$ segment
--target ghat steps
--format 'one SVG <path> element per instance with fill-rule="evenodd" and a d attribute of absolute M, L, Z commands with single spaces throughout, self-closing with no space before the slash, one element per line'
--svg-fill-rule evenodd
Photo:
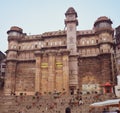
<path fill-rule="evenodd" d="M 54 95 L 50 94 L 51 95 L 39 96 L 41 95 L 33 96 L 7 96 L 1 95 L 0 98 L 0 113 L 49 113 L 65 113 L 65 108 L 69 106 L 71 110 L 72 113 L 88 113 L 90 109 L 89 105 L 94 102 L 105 100 L 113 98 L 115 98 L 114 94 L 93 94 L 75 95 L 63 95 L 56 97 Z M 79 100 L 81 100 L 81 103 L 79 103 Z"/>

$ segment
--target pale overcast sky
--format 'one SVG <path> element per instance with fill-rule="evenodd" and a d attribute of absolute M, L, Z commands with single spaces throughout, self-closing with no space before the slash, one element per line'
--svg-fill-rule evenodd
<path fill-rule="evenodd" d="M 65 15 L 64 15 L 66 11 L 69 7 L 74 7 L 78 15 L 79 26 L 76 28 L 79 30 L 83 30 L 92 29 L 93 27 L 94 22 L 98 17 L 102 16 L 106 16 L 110 18 L 113 22 L 113 28 L 118 27 L 116 26 L 120 25 L 120 0 L 0 0 L 0 15 L 1 13 L 0 22 L 0 43 L 1 41 L 0 47 L 0 51 L 5 52 L 7 49 L 7 36 L 6 32 L 10 29 L 11 26 L 18 26 L 22 28 L 24 33 L 31 34 L 31 35 L 36 34 L 40 34 L 49 31 L 63 30 L 64 28 L 64 23 Z"/>

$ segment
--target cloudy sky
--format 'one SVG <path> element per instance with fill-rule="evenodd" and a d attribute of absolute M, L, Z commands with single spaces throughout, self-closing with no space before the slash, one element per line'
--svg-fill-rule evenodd
<path fill-rule="evenodd" d="M 64 15 L 66 11 L 69 7 L 74 7 L 78 15 L 79 26 L 76 28 L 79 30 L 83 30 L 92 29 L 93 27 L 94 22 L 98 17 L 102 16 L 106 16 L 110 18 L 113 22 L 113 28 L 118 27 L 116 26 L 120 25 L 120 0 L 0 0 L 0 15 L 1 13 L 0 22 L 0 51 L 5 52 L 7 49 L 7 33 L 5 33 L 9 30 L 11 26 L 18 26 L 22 28 L 24 33 L 26 33 L 29 35 L 40 34 L 49 31 L 63 30 L 64 28 L 64 23 L 65 15 Z"/>

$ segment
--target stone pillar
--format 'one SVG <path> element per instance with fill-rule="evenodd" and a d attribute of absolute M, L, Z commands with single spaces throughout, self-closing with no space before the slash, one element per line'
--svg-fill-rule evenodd
<path fill-rule="evenodd" d="M 62 55 L 60 51 L 57 52 L 57 53 L 55 67 L 56 65 L 56 75 L 55 79 L 56 85 L 56 91 L 58 92 L 62 92 L 63 86 L 63 68 Z"/>
<path fill-rule="evenodd" d="M 48 71 L 49 72 L 48 79 L 48 92 L 52 92 L 56 89 L 55 84 L 55 56 L 56 52 L 55 51 L 52 51 L 48 52 L 48 68 L 49 66 Z"/>
<path fill-rule="evenodd" d="M 16 60 L 14 61 L 7 61 L 6 67 L 7 65 L 6 70 L 5 83 L 4 91 L 5 95 L 10 95 L 14 93 L 15 93 L 15 88 L 16 84 L 14 83 L 16 83 L 15 79 L 16 73 Z"/>
<path fill-rule="evenodd" d="M 41 68 L 41 92 L 42 94 L 46 94 L 48 91 L 48 74 L 49 76 L 48 67 L 48 56 L 47 52 L 44 52 L 43 57 L 42 55 Z"/>
<path fill-rule="evenodd" d="M 63 59 L 62 57 L 63 63 L 63 90 L 68 93 L 69 93 L 69 53 L 71 52 L 67 51 L 63 51 Z"/>
<path fill-rule="evenodd" d="M 79 88 L 78 79 L 78 55 L 77 54 L 75 55 L 76 54 L 72 55 L 69 57 L 69 65 L 70 69 L 69 67 L 70 77 L 70 87 L 72 87 L 74 91 L 75 94 L 78 88 Z"/>
<path fill-rule="evenodd" d="M 41 94 L 41 66 L 40 68 L 41 64 L 41 57 L 42 53 L 41 52 L 37 52 L 35 53 L 36 57 L 36 69 L 35 82 L 35 92 L 40 92 Z"/>

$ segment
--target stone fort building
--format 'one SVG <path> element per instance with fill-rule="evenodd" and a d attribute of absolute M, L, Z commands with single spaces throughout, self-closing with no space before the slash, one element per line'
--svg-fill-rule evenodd
<path fill-rule="evenodd" d="M 107 83 L 111 84 L 115 84 L 115 78 L 114 61 L 112 52 L 115 50 L 113 49 L 114 41 L 113 43 L 114 30 L 112 27 L 112 21 L 108 17 L 104 16 L 100 17 L 95 21 L 92 30 L 77 30 L 78 23 L 77 16 L 77 12 L 71 7 L 65 12 L 65 20 L 64 20 L 66 28 L 65 30 L 62 30 L 50 32 L 46 32 L 42 34 L 36 35 L 28 35 L 22 31 L 24 30 L 16 26 L 11 27 L 7 32 L 8 36 L 8 46 L 6 62 L 6 74 L 4 90 L 5 95 L 13 93 L 17 94 L 24 93 L 28 95 L 32 95 L 38 92 L 42 94 L 57 92 L 75 93 L 79 90 L 84 93 L 89 92 L 101 92 L 103 87 L 102 86 Z M 109 89 L 106 91 L 109 92 Z"/>

